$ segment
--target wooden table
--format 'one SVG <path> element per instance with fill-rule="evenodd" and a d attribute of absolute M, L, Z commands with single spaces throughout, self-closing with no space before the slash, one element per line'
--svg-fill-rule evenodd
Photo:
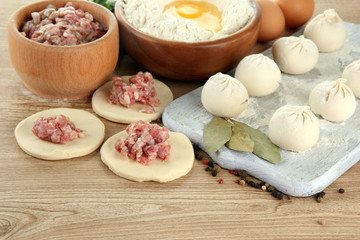
<path fill-rule="evenodd" d="M 150 182 L 144 183 L 136 183 L 117 177 L 100 161 L 99 150 L 82 158 L 55 162 L 38 160 L 25 154 L 17 145 L 13 131 L 18 122 L 35 112 L 54 107 L 69 107 L 88 110 L 92 113 L 90 98 L 76 101 L 55 101 L 37 97 L 26 89 L 12 67 L 8 54 L 6 26 L 10 14 L 23 5 L 35 1 L 29 0 L 2 0 L 0 19 L 0 85 L 0 142 L 1 146 L 0 165 L 0 239 L 197 239 L 360 239 L 360 164 L 358 163 L 325 190 L 326 194 L 322 203 L 318 203 L 313 197 L 277 200 L 269 193 L 247 186 L 241 186 L 234 183 L 237 178 L 222 169 L 216 178 L 204 171 L 205 167 L 200 161 L 196 161 L 194 167 L 188 175 L 172 182 L 162 184 Z M 315 15 L 329 8 L 334 8 L 346 22 L 360 23 L 360 0 L 316 0 Z M 164 81 L 170 86 L 176 98 L 202 85 L 204 82 L 186 82 Z M 128 56 L 121 56 L 115 74 L 132 74 L 138 72 L 139 68 Z M 126 127 L 103 119 L 106 126 L 106 138 Z M 261 52 L 271 44 L 257 44 L 253 53 Z M 338 193 L 339 188 L 345 188 L 345 194 Z M 217 183 L 220 178 L 225 179 L 223 184 Z M 292 31 L 288 31 L 283 35 L 288 35 Z"/>

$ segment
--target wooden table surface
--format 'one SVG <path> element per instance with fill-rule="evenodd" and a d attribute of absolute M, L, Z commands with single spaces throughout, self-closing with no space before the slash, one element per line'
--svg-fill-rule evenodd
<path fill-rule="evenodd" d="M 56 101 L 37 97 L 26 89 L 12 67 L 8 54 L 6 25 L 10 14 L 23 5 L 35 1 L 29 0 L 2 0 L 0 11 L 0 82 L 0 142 L 1 146 L 0 163 L 0 239 L 205 239 L 360 239 L 360 163 L 354 166 L 325 190 L 326 194 L 323 202 L 319 203 L 312 197 L 277 200 L 269 193 L 247 186 L 241 186 L 233 182 L 238 178 L 221 169 L 217 177 L 211 176 L 200 161 L 196 161 L 194 167 L 188 175 L 172 182 L 162 184 L 150 182 L 136 183 L 117 177 L 100 161 L 99 150 L 85 157 L 55 162 L 38 160 L 26 154 L 18 147 L 14 135 L 14 129 L 18 122 L 32 114 L 45 109 L 56 107 L 69 107 L 88 110 L 92 113 L 90 98 L 74 101 Z M 329 8 L 334 8 L 346 22 L 360 23 L 360 0 L 316 0 L 315 15 Z M 186 82 L 164 81 L 170 86 L 176 98 L 202 85 L 204 82 Z M 128 56 L 121 56 L 115 74 L 134 74 L 140 69 Z M 106 127 L 106 138 L 125 128 L 125 126 L 102 119 Z M 267 49 L 271 44 L 257 44 L 254 53 Z M 345 194 L 338 193 L 339 188 L 345 188 Z M 220 178 L 224 179 L 224 184 L 217 184 Z"/>

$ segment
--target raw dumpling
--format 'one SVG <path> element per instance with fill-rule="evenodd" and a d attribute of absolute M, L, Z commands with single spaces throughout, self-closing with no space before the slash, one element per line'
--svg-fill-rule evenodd
<path fill-rule="evenodd" d="M 329 9 L 323 12 L 325 13 L 320 14 L 315 17 L 309 22 L 305 28 L 304 32 L 304 36 L 312 40 L 317 46 L 320 52 L 333 52 L 341 48 L 346 38 L 346 29 L 343 21 L 335 11 L 334 9 Z"/>
<path fill-rule="evenodd" d="M 249 96 L 265 96 L 270 94 L 276 91 L 279 86 L 281 82 L 281 73 L 279 68 L 273 60 L 268 57 L 261 54 L 254 54 L 246 57 L 239 63 L 236 69 L 235 74 L 235 78 L 242 82 L 242 83 L 246 88 Z"/>
<path fill-rule="evenodd" d="M 316 116 L 311 111 L 309 106 L 301 106 L 285 105 L 277 110 L 273 115 L 270 121 L 269 126 L 269 136 L 272 142 L 282 148 L 288 150 L 297 152 L 301 152 L 311 148 L 315 145 L 318 140 L 319 134 L 319 122 Z"/>
<path fill-rule="evenodd" d="M 347 80 L 346 85 L 348 85 L 351 89 L 356 97 L 359 98 L 360 98 L 360 60 L 358 60 L 353 62 L 346 67 L 343 72 L 342 78 L 344 78 Z"/>
<path fill-rule="evenodd" d="M 315 88 L 311 91 L 309 99 L 309 104 L 313 112 L 320 115 L 325 119 L 329 121 L 340 122 L 345 120 L 352 116 L 355 111 L 356 107 L 356 100 L 352 91 L 346 84 L 345 86 L 346 79 L 340 78 L 335 81 L 325 81 L 315 86 Z"/>
<path fill-rule="evenodd" d="M 318 49 L 314 42 L 309 39 L 304 38 L 304 36 L 297 37 L 293 36 L 281 38 L 275 41 L 272 47 L 272 51 L 273 57 L 282 72 L 290 74 L 302 74 L 312 70 L 315 66 L 318 60 L 319 54 Z"/>
<path fill-rule="evenodd" d="M 201 100 L 203 105 L 206 110 L 216 116 L 223 117 L 233 117 L 237 116 L 243 112 L 248 105 L 248 94 L 246 89 L 244 85 L 237 79 L 225 74 L 218 73 L 211 77 L 210 77 L 203 87 L 201 95 Z"/>

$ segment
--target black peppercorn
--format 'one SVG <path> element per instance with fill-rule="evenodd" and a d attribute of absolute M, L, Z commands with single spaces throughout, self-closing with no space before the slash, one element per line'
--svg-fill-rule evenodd
<path fill-rule="evenodd" d="M 211 161 L 210 160 L 207 164 L 208 166 L 212 168 L 213 166 L 214 168 L 214 163 Z"/>
<path fill-rule="evenodd" d="M 212 176 L 215 176 L 213 177 L 217 176 L 217 171 L 213 169 L 211 172 Z"/>
<path fill-rule="evenodd" d="M 346 191 L 342 188 L 340 188 L 339 190 L 339 194 L 340 192 L 341 194 L 345 192 Z"/>

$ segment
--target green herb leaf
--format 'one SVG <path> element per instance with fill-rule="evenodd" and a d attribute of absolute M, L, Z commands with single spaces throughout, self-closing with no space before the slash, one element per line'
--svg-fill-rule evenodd
<path fill-rule="evenodd" d="M 272 163 L 276 164 L 281 161 L 281 153 L 279 148 L 274 144 L 271 141 L 264 133 L 245 124 L 237 121 L 232 120 L 235 126 L 242 130 L 244 132 L 248 134 L 254 142 L 255 143 L 253 151 L 254 154 L 259 157 Z"/>
<path fill-rule="evenodd" d="M 218 150 L 227 142 L 228 142 L 232 135 L 231 124 L 227 122 L 227 121 L 223 119 L 218 117 L 214 117 L 204 128 L 203 137 L 204 144 L 207 150 L 212 153 L 217 151 Z"/>
<path fill-rule="evenodd" d="M 234 150 L 239 151 L 253 152 L 254 148 L 254 142 L 247 133 L 242 130 L 241 128 L 234 126 L 232 126 L 232 135 L 230 139 L 226 144 L 227 147 Z"/>
<path fill-rule="evenodd" d="M 88 1 L 96 3 L 103 6 L 107 8 L 111 11 L 114 11 L 114 8 L 116 1 L 106 0 L 88 0 Z"/>

